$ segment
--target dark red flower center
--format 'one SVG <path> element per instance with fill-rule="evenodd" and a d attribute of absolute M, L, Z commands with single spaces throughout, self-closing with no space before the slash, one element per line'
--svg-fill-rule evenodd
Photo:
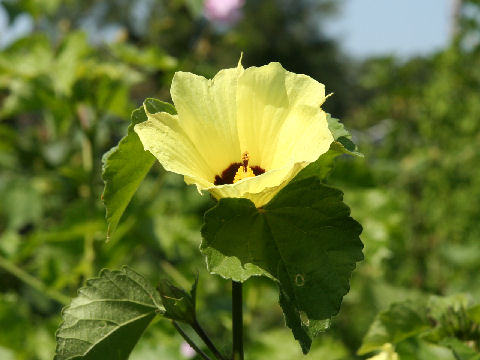
<path fill-rule="evenodd" d="M 239 168 L 244 166 L 244 163 L 236 162 L 238 163 L 233 163 L 226 168 L 221 174 L 222 175 L 216 175 L 215 178 L 214 184 L 216 185 L 233 184 L 234 179 L 237 172 Z M 259 166 L 252 166 L 250 167 L 255 175 L 256 176 L 260 175 L 266 172 L 265 171 L 265 170 Z"/>

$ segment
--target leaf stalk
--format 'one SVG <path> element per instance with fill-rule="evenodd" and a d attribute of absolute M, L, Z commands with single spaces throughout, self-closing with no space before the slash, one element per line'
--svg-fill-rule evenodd
<path fill-rule="evenodd" d="M 207 346 L 217 359 L 222 360 L 226 360 L 226 359 L 219 351 L 216 347 L 203 329 L 200 325 L 196 319 L 195 322 L 191 325 L 193 329 L 199 336 Z"/>
<path fill-rule="evenodd" d="M 205 360 L 211 360 L 211 358 L 200 349 L 193 341 L 183 330 L 178 324 L 177 322 L 173 321 L 172 322 L 172 323 L 175 328 L 189 345 Z"/>

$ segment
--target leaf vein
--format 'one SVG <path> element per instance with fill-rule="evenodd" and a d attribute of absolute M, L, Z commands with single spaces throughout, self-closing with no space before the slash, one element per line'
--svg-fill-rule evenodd
<path fill-rule="evenodd" d="M 127 299 L 93 299 L 86 303 L 81 304 L 74 306 L 69 305 L 68 310 L 73 310 L 87 306 L 93 303 L 102 302 L 125 302 L 139 305 L 147 307 L 154 309 L 156 309 L 155 305 L 143 303 L 138 301 Z"/>
<path fill-rule="evenodd" d="M 120 325 L 116 327 L 102 337 L 97 341 L 93 343 L 91 343 L 92 345 L 81 355 L 85 356 L 91 351 L 93 350 L 94 346 L 95 346 L 102 341 L 107 338 L 116 331 L 120 328 L 124 326 L 139 320 L 150 315 L 150 313 L 146 313 L 141 315 L 124 322 Z"/>

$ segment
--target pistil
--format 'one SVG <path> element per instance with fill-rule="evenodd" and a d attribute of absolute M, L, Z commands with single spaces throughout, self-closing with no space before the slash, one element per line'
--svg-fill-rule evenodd
<path fill-rule="evenodd" d="M 239 168 L 234 178 L 233 183 L 235 183 L 246 178 L 252 177 L 256 177 L 252 169 L 248 165 L 249 160 L 249 156 L 248 152 L 245 152 L 242 156 L 242 160 L 243 166 L 239 167 Z"/>
<path fill-rule="evenodd" d="M 263 174 L 265 170 L 259 166 L 249 166 L 249 154 L 247 151 L 242 154 L 242 162 L 233 163 L 228 166 L 221 174 L 215 176 L 214 184 L 217 185 L 232 184 L 246 178 L 253 177 Z"/>

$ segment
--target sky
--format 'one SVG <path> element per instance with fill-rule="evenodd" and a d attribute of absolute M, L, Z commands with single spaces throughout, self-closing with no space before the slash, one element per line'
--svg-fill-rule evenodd
<path fill-rule="evenodd" d="M 18 16 L 10 27 L 8 25 L 8 16 L 6 12 L 3 7 L 0 7 L 0 49 L 6 46 L 11 43 L 16 39 L 32 31 L 33 27 L 31 16 L 24 14 Z"/>
<path fill-rule="evenodd" d="M 365 57 L 371 55 L 378 55 L 393 54 L 405 57 L 429 53 L 439 49 L 446 45 L 449 39 L 450 31 L 450 15 L 452 0 L 343 0 L 339 15 L 328 22 L 324 27 L 325 31 L 339 40 L 343 48 L 348 54 L 358 57 Z"/>

